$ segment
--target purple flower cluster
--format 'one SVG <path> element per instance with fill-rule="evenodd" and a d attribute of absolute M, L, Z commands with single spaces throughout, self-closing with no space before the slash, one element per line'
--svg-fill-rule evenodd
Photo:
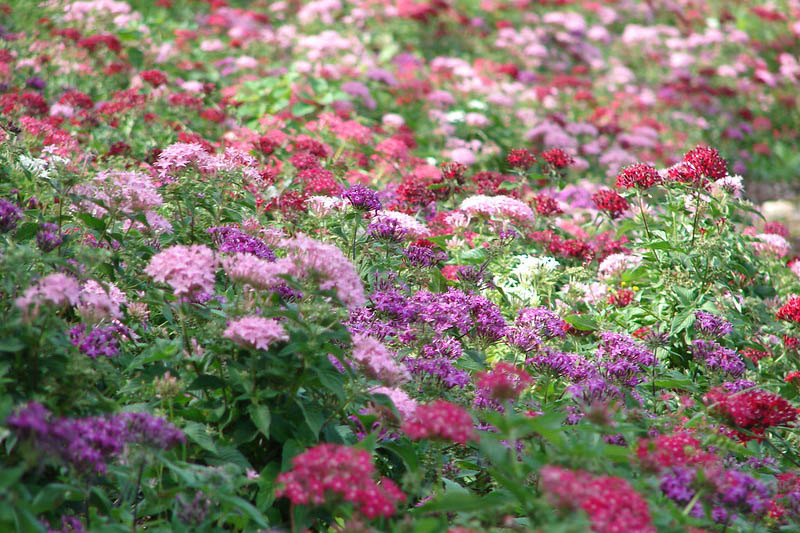
<path fill-rule="evenodd" d="M 85 533 L 86 531 L 83 526 L 81 522 L 77 517 L 65 515 L 61 517 L 61 528 L 57 530 L 52 529 L 48 528 L 48 533 Z"/>
<path fill-rule="evenodd" d="M 628 335 L 610 332 L 604 332 L 600 334 L 601 342 L 596 351 L 596 355 L 604 374 L 613 381 L 633 388 L 644 381 L 643 367 L 652 367 L 656 365 L 654 353 Z"/>
<path fill-rule="evenodd" d="M 387 242 L 398 243 L 403 241 L 407 233 L 407 229 L 402 226 L 396 219 L 385 217 L 373 220 L 367 228 L 367 233 L 377 240 Z"/>
<path fill-rule="evenodd" d="M 725 347 L 714 341 L 702 340 L 695 340 L 692 344 L 692 351 L 694 356 L 698 361 L 702 361 L 709 370 L 716 371 L 734 377 L 740 377 L 744 372 L 746 368 L 744 361 L 735 351 Z"/>
<path fill-rule="evenodd" d="M 350 201 L 354 208 L 364 211 L 377 211 L 383 208 L 378 196 L 377 192 L 360 184 L 353 185 L 342 194 L 342 197 Z"/>
<path fill-rule="evenodd" d="M 543 307 L 536 308 L 527 308 L 520 310 L 519 315 L 515 323 L 519 326 L 523 326 L 532 328 L 545 338 L 564 337 L 567 326 L 566 322 L 555 312 Z"/>
<path fill-rule="evenodd" d="M 181 431 L 164 420 L 145 413 L 123 413 L 106 417 L 64 418 L 51 418 L 49 411 L 38 402 L 32 402 L 19 409 L 5 421 L 20 438 L 30 439 L 43 452 L 56 457 L 71 465 L 81 472 L 93 472 L 102 474 L 107 471 L 108 462 L 121 455 L 127 445 L 135 443 L 159 449 L 168 449 L 184 441 L 185 437 Z"/>
<path fill-rule="evenodd" d="M 422 377 L 430 376 L 437 380 L 440 384 L 449 389 L 455 387 L 463 388 L 471 381 L 468 373 L 455 367 L 450 359 L 444 357 L 432 358 L 421 358 L 408 358 L 403 362 L 411 375 Z"/>
<path fill-rule="evenodd" d="M 422 268 L 429 268 L 447 260 L 448 258 L 447 254 L 444 252 L 432 249 L 427 247 L 415 245 L 409 245 L 403 253 L 408 264 L 413 267 Z"/>
<path fill-rule="evenodd" d="M 90 329 L 84 324 L 79 324 L 70 329 L 69 334 L 70 342 L 79 349 L 80 352 L 94 359 L 101 355 L 111 358 L 119 355 L 119 335 L 127 335 L 128 331 L 124 326 L 117 324 L 112 324 L 108 326 L 102 327 L 97 326 Z"/>
<path fill-rule="evenodd" d="M 208 229 L 218 247 L 219 252 L 232 254 L 239 253 L 244 253 L 253 255 L 261 259 L 265 259 L 269 261 L 275 261 L 277 258 L 273 251 L 262 241 L 235 228 L 229 227 L 213 227 Z"/>
<path fill-rule="evenodd" d="M 766 485 L 749 474 L 734 469 L 722 470 L 715 466 L 704 471 L 703 483 L 713 487 L 713 492 L 706 491 L 709 495 L 700 498 L 690 511 L 691 515 L 698 518 L 704 517 L 704 503 L 711 506 L 711 518 L 718 523 L 730 523 L 738 513 L 749 515 L 760 515 L 767 511 L 771 494 Z M 660 488 L 666 496 L 680 505 L 686 505 L 695 497 L 699 481 L 696 468 L 681 466 L 671 468 L 662 474 Z"/>
<path fill-rule="evenodd" d="M 19 207 L 12 203 L 4 199 L 0 198 L 0 232 L 5 233 L 13 230 L 17 227 L 17 223 L 23 218 L 23 214 Z"/>
<path fill-rule="evenodd" d="M 37 246 L 44 252 L 48 252 L 56 249 L 64 242 L 64 238 L 56 224 L 50 223 L 41 223 L 39 229 L 39 231 L 36 235 Z"/>
<path fill-rule="evenodd" d="M 697 311 L 695 314 L 695 328 L 702 333 L 712 338 L 720 338 L 732 332 L 733 330 L 733 325 L 729 322 L 721 317 L 704 311 Z"/>
<path fill-rule="evenodd" d="M 553 350 L 549 348 L 545 348 L 540 352 L 526 360 L 526 364 L 535 368 L 538 373 L 555 378 L 559 378 L 563 377 L 573 382 L 579 382 L 593 375 L 595 371 L 584 358 L 577 354 L 560 352 Z"/>

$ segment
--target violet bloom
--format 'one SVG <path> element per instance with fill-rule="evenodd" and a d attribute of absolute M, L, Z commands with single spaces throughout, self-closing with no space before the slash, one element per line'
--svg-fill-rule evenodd
<path fill-rule="evenodd" d="M 694 324 L 696 329 L 709 337 L 718 339 L 732 332 L 733 330 L 733 325 L 729 322 L 721 317 L 704 311 L 697 311 L 695 314 L 696 319 Z"/>
<path fill-rule="evenodd" d="M 530 327 L 537 331 L 541 335 L 546 338 L 561 337 L 565 336 L 567 325 L 556 312 L 547 309 L 542 306 L 537 308 L 527 308 L 520 310 L 516 323 L 518 325 Z"/>
<path fill-rule="evenodd" d="M 542 352 L 526 360 L 526 365 L 532 366 L 540 373 L 555 378 L 565 377 L 573 381 L 575 377 L 581 376 L 576 362 L 582 358 L 578 355 L 570 353 L 559 352 L 546 348 Z M 584 379 L 589 376 L 582 376 Z"/>
<path fill-rule="evenodd" d="M 23 219 L 23 214 L 19 207 L 12 203 L 4 199 L 0 198 L 0 232 L 5 233 L 9 232 L 15 229 L 19 221 Z"/>
<path fill-rule="evenodd" d="M 26 86 L 32 89 L 39 91 L 43 90 L 47 85 L 47 84 L 42 78 L 33 76 L 26 81 Z"/>
<path fill-rule="evenodd" d="M 375 191 L 360 184 L 355 184 L 345 191 L 342 195 L 342 197 L 350 201 L 354 208 L 363 211 L 377 211 L 382 209 L 382 205 Z"/>
<path fill-rule="evenodd" d="M 403 252 L 406 259 L 410 266 L 420 268 L 429 268 L 447 260 L 448 258 L 446 253 L 423 246 L 411 245 Z"/>
<path fill-rule="evenodd" d="M 56 249 L 64 242 L 64 238 L 56 224 L 50 223 L 42 223 L 36 236 L 37 245 L 41 251 L 46 253 Z"/>
<path fill-rule="evenodd" d="M 423 378 L 427 376 L 437 379 L 445 387 L 449 389 L 456 387 L 463 388 L 470 382 L 469 373 L 455 368 L 451 360 L 445 357 L 432 358 L 434 359 L 420 358 L 409 358 L 403 361 L 406 368 L 411 375 Z"/>
<path fill-rule="evenodd" d="M 153 448 L 166 450 L 185 442 L 185 437 L 182 431 L 162 418 L 151 415 L 145 412 L 124 412 L 116 417 L 127 425 L 127 431 L 126 438 L 127 442 L 135 442 Z"/>
<path fill-rule="evenodd" d="M 111 358 L 119 355 L 119 346 L 118 335 L 128 333 L 124 326 L 114 324 L 104 327 L 95 327 L 88 331 L 85 324 L 80 324 L 70 329 L 69 334 L 70 342 L 79 349 L 80 352 L 95 360 L 100 355 Z"/>
<path fill-rule="evenodd" d="M 407 232 L 396 219 L 389 218 L 382 218 L 372 221 L 367 229 L 367 233 L 377 240 L 392 243 L 398 243 L 403 241 Z"/>
<path fill-rule="evenodd" d="M 687 505 L 695 495 L 696 491 L 692 487 L 696 474 L 695 469 L 684 467 L 673 467 L 664 473 L 661 478 L 660 488 L 664 495 L 681 506 Z M 691 515 L 700 519 L 703 515 L 703 509 L 702 505 L 696 503 L 690 511 Z"/>
<path fill-rule="evenodd" d="M 596 351 L 596 355 L 606 375 L 614 381 L 633 388 L 644 381 L 644 367 L 651 367 L 656 365 L 656 360 L 654 355 L 651 351 L 628 335 L 609 332 L 602 332 L 601 337 L 601 342 Z"/>
<path fill-rule="evenodd" d="M 740 377 L 744 372 L 746 368 L 745 364 L 741 357 L 734 351 L 721 345 L 715 341 L 699 340 L 695 340 L 692 344 L 692 351 L 696 360 L 702 361 L 709 370 L 715 371 L 735 377 Z"/>
<path fill-rule="evenodd" d="M 244 253 L 254 255 L 259 258 L 274 262 L 277 258 L 273 251 L 262 241 L 235 228 L 229 227 L 213 227 L 208 229 L 218 247 L 220 252 L 233 254 L 238 253 Z"/>

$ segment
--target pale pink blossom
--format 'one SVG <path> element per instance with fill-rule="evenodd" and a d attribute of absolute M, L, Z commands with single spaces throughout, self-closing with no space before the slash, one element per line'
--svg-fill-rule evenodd
<path fill-rule="evenodd" d="M 60 273 L 53 273 L 42 278 L 35 284 L 27 288 L 21 297 L 15 300 L 16 307 L 20 308 L 26 318 L 31 318 L 37 316 L 41 305 L 46 303 L 58 308 L 70 305 L 76 305 L 79 301 L 80 287 L 77 281 L 73 277 Z"/>
<path fill-rule="evenodd" d="M 169 284 L 172 288 L 175 296 L 181 298 L 190 298 L 214 293 L 214 274 L 217 264 L 213 250 L 204 245 L 175 245 L 153 256 L 144 271 L 156 281 Z"/>
<path fill-rule="evenodd" d="M 396 361 L 391 351 L 377 340 L 371 337 L 355 333 L 353 337 L 353 349 L 352 358 L 359 363 L 362 370 L 369 376 L 390 385 L 395 385 L 406 381 L 410 378 L 407 370 Z"/>
<path fill-rule="evenodd" d="M 236 344 L 244 347 L 267 350 L 271 344 L 282 341 L 288 341 L 289 337 L 286 331 L 280 323 L 273 319 L 269 319 L 257 316 L 249 316 L 234 320 L 229 322 L 228 326 L 223 334 L 224 337 L 231 340 Z"/>

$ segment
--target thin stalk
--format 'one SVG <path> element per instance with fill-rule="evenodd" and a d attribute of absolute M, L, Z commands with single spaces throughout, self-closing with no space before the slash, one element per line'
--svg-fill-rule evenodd
<path fill-rule="evenodd" d="M 637 197 L 644 226 L 648 241 L 652 242 L 652 236 L 650 232 L 648 223 L 644 208 L 641 192 L 637 188 Z M 654 256 L 659 264 L 660 260 L 657 250 L 653 249 Z"/>
<path fill-rule="evenodd" d="M 139 467 L 137 478 L 136 486 L 133 495 L 133 516 L 131 528 L 132 533 L 136 533 L 136 526 L 138 507 L 137 497 L 141 485 L 141 481 L 145 464 L 145 460 L 142 460 Z"/>
<path fill-rule="evenodd" d="M 357 234 L 360 224 L 360 216 L 355 220 L 352 238 L 352 242 L 351 255 L 353 261 L 355 262 L 356 256 L 356 252 Z"/>
<path fill-rule="evenodd" d="M 693 247 L 694 241 L 695 243 L 696 232 L 699 216 L 700 209 L 699 208 L 700 199 L 699 198 L 699 193 L 695 193 L 695 212 L 693 222 L 692 235 L 691 240 L 690 247 Z"/>

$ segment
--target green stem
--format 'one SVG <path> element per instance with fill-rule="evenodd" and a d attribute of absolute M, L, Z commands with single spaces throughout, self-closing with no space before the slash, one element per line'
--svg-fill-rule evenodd
<path fill-rule="evenodd" d="M 695 204 L 695 212 L 693 222 L 692 234 L 690 246 L 692 248 L 695 241 L 696 233 L 700 210 L 699 207 L 700 200 L 699 199 L 699 193 L 696 193 L 695 196 L 696 199 Z"/>
<path fill-rule="evenodd" d="M 138 508 L 138 504 L 137 499 L 139 490 L 141 485 L 141 481 L 145 464 L 144 458 L 140 464 L 137 477 L 137 481 L 135 489 L 133 495 L 133 516 L 131 528 L 132 533 L 136 533 L 136 525 Z"/>
<path fill-rule="evenodd" d="M 641 214 L 644 226 L 648 241 L 652 243 L 652 236 L 650 232 L 648 223 L 644 208 L 641 192 L 637 188 L 637 196 Z M 660 259 L 656 250 L 654 248 L 653 251 L 654 255 L 658 263 L 660 263 Z"/>
<path fill-rule="evenodd" d="M 352 239 L 352 246 L 351 253 L 352 259 L 355 263 L 356 256 L 356 252 L 357 234 L 360 224 L 361 219 L 359 215 L 354 224 Z"/>

